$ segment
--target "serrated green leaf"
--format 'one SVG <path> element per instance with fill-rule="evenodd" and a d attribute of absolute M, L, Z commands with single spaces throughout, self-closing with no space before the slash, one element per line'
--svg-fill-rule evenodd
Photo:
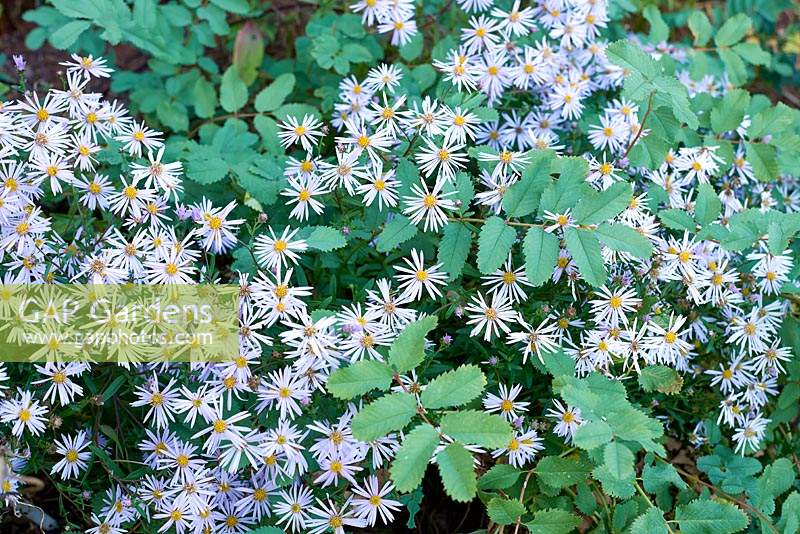
<path fill-rule="evenodd" d="M 675 517 L 680 527 L 682 534 L 731 534 L 742 530 L 748 525 L 748 518 L 739 508 L 726 502 L 716 501 L 704 498 L 699 498 L 686 505 L 678 506 Z"/>
<path fill-rule="evenodd" d="M 387 362 L 399 373 L 404 373 L 414 368 L 424 360 L 425 338 L 429 332 L 435 328 L 437 324 L 437 320 L 435 316 L 426 316 L 407 325 L 401 332 L 393 342 L 389 349 L 388 358 Z"/>
<path fill-rule="evenodd" d="M 658 216 L 661 220 L 662 224 L 668 228 L 678 230 L 687 230 L 694 231 L 696 227 L 695 221 L 689 214 L 684 211 L 679 209 L 670 208 L 658 211 Z"/>
<path fill-rule="evenodd" d="M 225 72 L 222 78 L 220 89 L 220 102 L 224 110 L 230 113 L 237 111 L 243 107 L 247 103 L 248 97 L 248 93 L 246 85 L 240 78 L 237 70 L 234 66 L 230 66 Z"/>
<path fill-rule="evenodd" d="M 773 146 L 762 143 L 746 143 L 746 157 L 748 162 L 752 165 L 754 174 L 759 181 L 772 181 L 776 179 L 779 173 L 777 158 L 777 151 Z"/>
<path fill-rule="evenodd" d="M 402 430 L 412 419 L 416 413 L 417 404 L 413 395 L 405 392 L 397 392 L 382 397 L 362 408 L 352 419 L 352 430 L 353 436 L 362 441 L 369 442 L 384 436 L 390 432 Z"/>
<path fill-rule="evenodd" d="M 665 41 L 669 38 L 669 29 L 657 7 L 653 5 L 647 5 L 643 11 L 643 15 L 650 24 L 650 28 L 649 37 L 651 42 L 658 43 Z"/>
<path fill-rule="evenodd" d="M 588 225 L 597 224 L 613 219 L 627 207 L 632 197 L 632 190 L 630 184 L 626 182 L 617 182 L 604 191 L 583 197 L 577 205 L 573 213 L 573 218 L 580 224 Z"/>
<path fill-rule="evenodd" d="M 713 131 L 719 134 L 736 130 L 742 121 L 750 103 L 750 96 L 748 92 L 742 89 L 732 89 L 726 93 L 716 106 L 715 105 L 711 112 L 710 118 Z"/>
<path fill-rule="evenodd" d="M 535 471 L 540 480 L 550 486 L 558 488 L 574 485 L 586 479 L 589 475 L 592 469 L 591 465 L 582 458 L 570 457 L 563 458 L 558 456 L 548 456 L 541 459 L 537 465 Z"/>
<path fill-rule="evenodd" d="M 57 29 L 49 36 L 49 40 L 53 47 L 62 50 L 66 50 L 74 44 L 83 32 L 91 27 L 91 22 L 83 20 L 75 20 L 65 24 Z"/>
<path fill-rule="evenodd" d="M 385 226 L 383 230 L 376 240 L 376 249 L 380 252 L 388 252 L 414 237 L 418 231 L 416 225 L 408 218 L 402 215 L 397 215 L 389 222 Z"/>
<path fill-rule="evenodd" d="M 613 438 L 611 427 L 605 422 L 601 420 L 587 422 L 579 427 L 575 433 L 573 441 L 576 446 L 586 450 L 590 450 L 606 444 Z"/>
<path fill-rule="evenodd" d="M 660 70 L 655 60 L 643 51 L 639 46 L 628 40 L 619 40 L 609 44 L 606 50 L 606 54 L 609 61 L 625 69 L 639 73 L 646 79 L 651 79 L 658 75 Z"/>
<path fill-rule="evenodd" d="M 525 514 L 527 510 L 523 504 L 517 499 L 509 499 L 501 497 L 493 497 L 487 505 L 487 511 L 490 519 L 495 523 L 499 525 L 510 525 L 516 522 L 518 518 Z"/>
<path fill-rule="evenodd" d="M 522 473 L 520 469 L 508 464 L 496 464 L 478 479 L 478 489 L 482 490 L 499 489 L 506 489 L 514 485 L 520 477 Z"/>
<path fill-rule="evenodd" d="M 642 478 L 644 489 L 650 493 L 657 493 L 674 485 L 677 489 L 685 489 L 687 485 L 680 476 L 675 467 L 670 464 L 660 462 L 653 465 L 645 465 L 642 474 Z"/>
<path fill-rule="evenodd" d="M 586 178 L 588 174 L 588 163 L 584 158 L 572 157 L 561 157 L 551 162 L 551 170 L 559 174 L 558 179 L 549 183 L 542 194 L 539 210 L 540 215 L 547 211 L 554 213 L 563 213 L 569 208 L 573 208 L 581 196 L 583 189 L 588 187 L 586 183 Z"/>
<path fill-rule="evenodd" d="M 567 248 L 579 270 L 581 275 L 586 282 L 596 287 L 605 283 L 607 274 L 601 253 L 601 250 L 598 238 L 595 232 L 590 230 L 584 230 L 568 227 L 564 234 Z"/>
<path fill-rule="evenodd" d="M 311 233 L 306 239 L 308 246 L 324 252 L 328 252 L 346 246 L 347 242 L 345 237 L 340 230 L 326 226 L 316 226 Z"/>
<path fill-rule="evenodd" d="M 578 527 L 581 523 L 581 519 L 569 512 L 559 509 L 546 509 L 534 513 L 534 519 L 524 524 L 532 533 L 541 534 L 568 534 Z"/>
<path fill-rule="evenodd" d="M 758 43 L 744 42 L 734 45 L 732 48 L 735 53 L 745 61 L 753 65 L 757 65 L 768 66 L 771 62 L 771 57 L 770 53 L 762 49 Z"/>
<path fill-rule="evenodd" d="M 663 516 L 663 513 L 657 508 L 651 507 L 643 514 L 636 518 L 631 526 L 630 534 L 667 534 L 668 532 L 667 524 Z"/>
<path fill-rule="evenodd" d="M 462 411 L 449 413 L 442 417 L 440 425 L 443 433 L 462 443 L 470 445 L 478 445 L 494 449 L 499 449 L 507 446 L 513 438 L 513 432 L 509 423 L 499 416 L 475 410 Z"/>
<path fill-rule="evenodd" d="M 477 265 L 482 274 L 491 274 L 501 266 L 506 259 L 516 238 L 516 231 L 505 223 L 500 217 L 492 216 L 487 219 L 481 229 L 478 240 L 478 246 Z"/>
<path fill-rule="evenodd" d="M 653 246 L 650 240 L 632 228 L 623 224 L 613 224 L 605 223 L 596 228 L 596 234 L 601 243 L 613 250 L 626 252 L 640 258 L 646 259 L 651 257 L 653 250 Z"/>
<path fill-rule="evenodd" d="M 437 463 L 446 493 L 454 500 L 460 502 L 468 502 L 475 497 L 477 490 L 477 481 L 473 466 L 473 457 L 462 444 L 456 442 L 450 444 L 437 454 Z"/>
<path fill-rule="evenodd" d="M 694 213 L 697 223 L 704 226 L 714 221 L 720 215 L 722 208 L 722 204 L 713 187 L 708 184 L 698 184 L 698 194 L 695 203 L 695 211 Z"/>
<path fill-rule="evenodd" d="M 638 381 L 643 390 L 647 392 L 659 391 L 660 392 L 673 394 L 678 392 L 683 383 L 683 380 L 677 371 L 669 367 L 661 365 L 654 365 L 644 367 L 639 375 Z"/>
<path fill-rule="evenodd" d="M 393 378 L 393 371 L 387 364 L 374 360 L 363 360 L 332 372 L 325 386 L 333 396 L 340 399 L 351 399 L 374 389 L 378 389 L 383 391 L 388 390 Z"/>
<path fill-rule="evenodd" d="M 471 248 L 472 233 L 466 224 L 458 222 L 450 222 L 444 228 L 437 255 L 437 261 L 442 264 L 443 270 L 448 273 L 448 280 L 453 281 L 459 277 L 465 264 Z"/>
<path fill-rule="evenodd" d="M 718 53 L 720 58 L 723 62 L 728 77 L 731 84 L 735 86 L 744 84 L 747 80 L 747 74 L 746 67 L 742 59 L 734 52 L 728 48 L 719 48 Z"/>
<path fill-rule="evenodd" d="M 215 88 L 212 83 L 201 77 L 195 83 L 193 90 L 193 105 L 197 116 L 201 118 L 208 118 L 213 117 L 217 102 L 217 97 Z"/>
<path fill-rule="evenodd" d="M 540 227 L 529 228 L 523 241 L 522 248 L 525 258 L 525 270 L 528 280 L 534 287 L 540 285 L 549 280 L 552 274 L 559 255 L 560 248 L 558 239 L 555 235 L 546 232 Z"/>
<path fill-rule="evenodd" d="M 606 445 L 603 452 L 604 464 L 610 474 L 615 478 L 622 480 L 630 479 L 635 473 L 634 468 L 634 456 L 628 447 L 619 443 L 611 442 Z"/>
<path fill-rule="evenodd" d="M 397 490 L 401 492 L 409 492 L 418 487 L 421 482 L 429 461 L 439 442 L 439 435 L 429 424 L 420 424 L 407 434 L 396 454 L 390 470 L 391 478 L 394 482 Z"/>
<path fill-rule="evenodd" d="M 544 150 L 535 152 L 529 165 L 523 170 L 520 180 L 509 188 L 502 200 L 503 209 L 509 217 L 521 217 L 534 212 L 538 206 L 543 191 L 550 182 L 549 172 L 554 153 L 550 150 Z"/>
<path fill-rule="evenodd" d="M 739 13 L 728 18 L 714 36 L 714 40 L 717 46 L 722 47 L 728 47 L 733 45 L 743 39 L 749 30 L 752 24 L 751 19 L 746 15 Z"/>
<path fill-rule="evenodd" d="M 687 22 L 690 29 L 694 37 L 694 46 L 705 46 L 711 38 L 713 30 L 713 28 L 706 15 L 702 11 L 696 10 L 689 15 Z"/>
<path fill-rule="evenodd" d="M 260 112 L 269 112 L 278 109 L 284 102 L 294 89 L 296 79 L 293 73 L 284 73 L 279 76 L 271 83 L 257 94 L 254 104 L 256 110 Z"/>
<path fill-rule="evenodd" d="M 486 384 L 486 378 L 478 366 L 471 365 L 463 365 L 439 375 L 431 381 L 420 395 L 420 400 L 423 406 L 428 409 L 435 409 L 460 406 L 467 403 L 480 395 Z"/>

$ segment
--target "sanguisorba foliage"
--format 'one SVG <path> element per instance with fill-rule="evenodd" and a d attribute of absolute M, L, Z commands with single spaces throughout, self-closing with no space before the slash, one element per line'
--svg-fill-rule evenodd
<path fill-rule="evenodd" d="M 662 533 L 797 532 L 800 526 L 797 474 L 800 325 L 797 320 L 800 216 L 798 112 L 745 89 L 752 80 L 780 84 L 793 59 L 765 51 L 779 2 L 735 2 L 707 13 L 688 9 L 667 13 L 626 0 L 456 1 L 363 0 L 354 5 L 319 5 L 291 49 L 274 58 L 263 51 L 284 8 L 243 0 L 53 0 L 24 16 L 39 26 L 28 35 L 27 46 L 51 45 L 77 53 L 51 92 L 20 75 L 0 113 L 3 282 L 181 283 L 235 281 L 241 285 L 241 351 L 224 364 L 9 364 L 4 369 L 2 496 L 13 506 L 28 475 L 43 476 L 60 491 L 62 520 L 100 532 L 334 532 L 416 518 L 427 470 L 456 502 L 479 498 L 488 510 L 489 531 Z M 110 88 L 133 108 L 92 92 L 93 78 L 109 76 L 118 44 L 132 45 L 148 61 L 144 69 L 114 72 Z M 646 21 L 647 35 L 628 34 L 622 20 Z"/>

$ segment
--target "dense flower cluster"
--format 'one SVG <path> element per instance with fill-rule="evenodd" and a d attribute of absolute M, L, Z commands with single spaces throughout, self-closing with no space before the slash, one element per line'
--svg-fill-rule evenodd
<path fill-rule="evenodd" d="M 350 423 L 361 407 L 357 401 L 336 412 L 325 385 L 332 372 L 361 360 L 385 361 L 386 350 L 409 324 L 431 312 L 426 303 L 450 305 L 458 321 L 483 344 L 514 347 L 522 365 L 540 364 L 560 350 L 572 357 L 578 378 L 594 372 L 624 380 L 655 364 L 672 368 L 697 385 L 710 384 L 719 394 L 718 422 L 727 427 L 739 453 L 758 450 L 768 424 L 769 402 L 792 355 L 778 334 L 789 306 L 781 292 L 797 273 L 792 250 L 774 254 L 762 238 L 752 250 L 731 253 L 716 240 L 662 225 L 657 206 L 694 213 L 701 185 L 711 185 L 723 208 L 714 219 L 721 225 L 747 208 L 800 212 L 799 182 L 788 175 L 775 184 L 758 183 L 745 153 L 750 117 L 724 136 L 736 146 L 730 165 L 713 145 L 673 149 L 655 170 L 630 164 L 630 148 L 650 134 L 639 105 L 623 97 L 611 97 L 596 117 L 587 115 L 589 97 L 622 87 L 626 71 L 608 60 L 601 34 L 609 21 L 606 0 L 547 0 L 522 9 L 518 0 L 507 10 L 488 0 L 458 0 L 459 7 L 471 15 L 457 48 L 433 63 L 454 92 L 473 97 L 474 105 L 458 105 L 432 95 L 411 101 L 397 90 L 405 72 L 395 64 L 375 67 L 362 79 L 352 75 L 342 80 L 331 126 L 311 115 L 289 117 L 279 124 L 279 140 L 290 151 L 280 195 L 291 210 L 288 221 L 262 219 L 250 251 L 257 266 L 256 273 L 234 273 L 240 290 L 240 352 L 223 363 L 137 364 L 142 379 L 127 410 L 139 416 L 145 437 L 137 447 L 147 474 L 133 483 L 114 478 L 94 516 L 91 534 L 123 533 L 141 518 L 159 523 L 159 531 L 242 533 L 267 522 L 293 532 L 321 533 L 391 523 L 405 506 L 386 472 L 405 436 L 398 431 L 368 442 L 355 438 Z M 222 281 L 209 275 L 209 255 L 223 255 L 242 244 L 236 236 L 246 222 L 235 203 L 215 207 L 212 200 L 183 204 L 183 164 L 169 159 L 162 134 L 131 117 L 123 105 L 89 91 L 92 79 L 112 75 L 103 58 L 74 56 L 67 64 L 64 89 L 29 93 L 0 109 L 0 238 L 4 283 L 187 284 Z M 559 297 L 543 307 L 518 253 L 512 251 L 498 269 L 458 289 L 442 264 L 417 247 L 391 266 L 394 276 L 377 279 L 364 300 L 332 310 L 312 308 L 302 261 L 311 247 L 298 225 L 335 207 L 334 200 L 346 195 L 378 210 L 387 222 L 405 215 L 415 227 L 435 235 L 465 215 L 458 180 L 477 164 L 473 219 L 505 214 L 504 197 L 538 153 L 550 150 L 555 158 L 574 154 L 581 136 L 589 171 L 584 185 L 594 193 L 622 184 L 633 183 L 633 196 L 612 222 L 644 237 L 654 251 L 648 259 L 603 245 L 599 252 L 610 274 L 597 288 L 588 283 L 565 243 L 570 229 L 584 228 L 571 210 L 548 211 L 531 226 L 555 236 L 560 250 L 548 278 Z M 103 433 L 74 421 L 54 423 L 59 409 L 87 395 L 85 380 L 95 369 L 93 362 L 53 362 L 34 366 L 39 378 L 26 385 L 16 381 L 15 366 L 0 366 L 0 388 L 9 393 L 0 406 L 10 471 L 2 475 L 0 493 L 7 504 L 15 502 L 33 442 L 53 431 L 49 473 L 67 482 L 79 479 L 97 456 L 112 449 Z M 481 399 L 484 412 L 501 415 L 513 428 L 513 438 L 502 449 L 466 448 L 515 467 L 531 466 L 550 432 L 569 445 L 584 420 L 581 409 L 554 399 L 545 413 L 533 414 L 523 386 L 502 379 Z M 365 0 L 350 7 L 400 47 L 418 32 L 413 2 Z M 727 81 L 678 75 L 691 94 L 725 94 Z M 427 385 L 413 371 L 396 376 L 392 391 L 412 393 L 418 403 Z M 421 177 L 406 185 L 398 175 L 398 157 L 415 160 Z M 69 219 L 58 223 L 41 206 L 56 199 L 69 202 Z M 273 346 L 280 351 L 278 365 L 259 375 L 253 372 Z M 666 45 L 646 51 L 684 61 L 683 49 Z M 712 342 L 717 352 L 712 365 L 697 358 L 699 349 Z M 499 112 L 498 121 L 478 118 L 483 104 Z M 325 138 L 333 137 L 335 154 L 319 149 Z M 499 364 L 497 355 L 480 363 L 488 370 Z M 454 440 L 441 433 L 437 453 Z M 696 446 L 703 442 L 703 423 L 696 424 Z M 653 184 L 664 190 L 664 198 L 651 198 Z M 331 409 L 311 411 L 327 396 Z"/>

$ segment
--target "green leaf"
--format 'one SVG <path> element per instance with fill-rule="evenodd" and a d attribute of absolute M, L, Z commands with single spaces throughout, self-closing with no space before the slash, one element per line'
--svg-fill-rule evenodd
<path fill-rule="evenodd" d="M 224 110 L 231 113 L 239 110 L 247 103 L 248 97 L 248 93 L 246 85 L 241 79 L 235 67 L 231 65 L 223 75 L 220 90 L 220 102 Z"/>
<path fill-rule="evenodd" d="M 632 197 L 632 190 L 630 184 L 626 182 L 617 182 L 604 191 L 587 196 L 584 196 L 575 208 L 573 215 L 574 219 L 580 224 L 586 225 L 597 224 L 613 219 L 627 207 Z"/>
<path fill-rule="evenodd" d="M 467 411 L 452 412 L 443 416 L 440 423 L 443 433 L 462 443 L 470 445 L 478 445 L 489 448 L 498 449 L 505 447 L 510 443 L 513 437 L 511 425 L 500 416 L 475 410 L 465 410 Z"/>
<path fill-rule="evenodd" d="M 694 37 L 694 46 L 705 46 L 711 38 L 713 32 L 713 28 L 706 15 L 701 11 L 695 10 L 688 16 L 688 25 Z"/>
<path fill-rule="evenodd" d="M 369 442 L 384 436 L 393 431 L 402 430 L 412 419 L 416 413 L 417 404 L 414 396 L 405 392 L 397 392 L 382 397 L 362 408 L 352 419 L 352 430 L 353 436 L 362 441 Z"/>
<path fill-rule="evenodd" d="M 605 466 L 613 477 L 622 480 L 632 477 L 635 473 L 634 468 L 634 456 L 628 447 L 619 443 L 611 442 L 606 445 L 603 455 Z"/>
<path fill-rule="evenodd" d="M 551 162 L 552 172 L 559 172 L 559 178 L 555 181 L 548 184 L 542 194 L 539 211 L 540 215 L 547 211 L 554 213 L 564 213 L 566 209 L 574 207 L 581 195 L 583 190 L 588 187 L 585 180 L 588 174 L 588 164 L 585 159 L 577 157 L 561 157 Z"/>
<path fill-rule="evenodd" d="M 710 115 L 711 125 L 714 132 L 720 134 L 736 130 L 740 125 L 742 121 L 750 103 L 750 96 L 748 92 L 742 89 L 731 89 L 724 96 L 712 110 Z"/>
<path fill-rule="evenodd" d="M 501 497 L 493 497 L 487 505 L 487 511 L 490 519 L 495 523 L 499 525 L 510 525 L 516 522 L 518 518 L 525 514 L 527 511 L 524 505 L 517 499 L 509 499 Z"/>
<path fill-rule="evenodd" d="M 90 28 L 91 24 L 89 21 L 81 20 L 76 20 L 67 23 L 61 26 L 50 35 L 49 40 L 53 47 L 59 49 L 64 50 L 72 46 L 77 40 L 83 32 Z"/>
<path fill-rule="evenodd" d="M 466 224 L 458 222 L 450 222 L 444 228 L 437 255 L 437 261 L 442 264 L 443 270 L 448 273 L 448 280 L 452 281 L 458 278 L 464 267 L 471 248 L 472 233 Z"/>
<path fill-rule="evenodd" d="M 385 363 L 373 360 L 363 360 L 337 370 L 331 374 L 326 384 L 328 391 L 335 397 L 341 399 L 351 399 L 375 389 L 384 391 L 389 389 L 394 374 L 391 368 Z"/>
<path fill-rule="evenodd" d="M 790 533 L 795 534 L 800 531 L 800 493 L 794 491 L 786 498 L 782 505 L 780 521 L 776 525 L 780 532 L 788 534 Z"/>
<path fill-rule="evenodd" d="M 751 163 L 756 178 L 761 181 L 774 181 L 778 176 L 778 170 L 777 153 L 775 147 L 762 143 L 746 143 L 746 155 L 747 161 Z"/>
<path fill-rule="evenodd" d="M 763 50 L 758 43 L 744 42 L 734 45 L 732 48 L 735 53 L 745 61 L 753 65 L 757 65 L 768 66 L 771 62 L 771 56 L 768 52 Z"/>
<path fill-rule="evenodd" d="M 606 444 L 613 439 L 611 427 L 605 422 L 601 420 L 587 422 L 579 427 L 575 433 L 574 438 L 574 443 L 576 446 L 586 450 L 590 450 Z"/>
<path fill-rule="evenodd" d="M 630 497 L 636 492 L 633 483 L 635 479 L 634 460 L 634 454 L 624 445 L 617 442 L 612 442 L 607 444 L 603 452 L 604 463 L 596 468 L 593 472 L 593 477 L 602 483 L 604 491 L 612 496 L 625 499 Z"/>
<path fill-rule="evenodd" d="M 534 513 L 534 519 L 524 525 L 529 529 L 531 533 L 542 534 L 566 534 L 571 532 L 581 524 L 581 519 L 575 515 L 566 511 L 559 509 L 546 509 Z"/>
<path fill-rule="evenodd" d="M 686 230 L 693 231 L 697 228 L 695 222 L 689 214 L 682 210 L 673 208 L 661 210 L 657 214 L 661 220 L 662 224 L 668 228 L 678 230 Z"/>
<path fill-rule="evenodd" d="M 717 46 L 722 47 L 728 47 L 733 45 L 743 39 L 749 30 L 752 23 L 750 18 L 746 15 L 740 13 L 728 18 L 714 36 L 714 40 Z"/>
<path fill-rule="evenodd" d="M 613 250 L 625 252 L 642 259 L 650 258 L 653 251 L 653 246 L 650 240 L 629 226 L 622 224 L 614 224 L 604 223 L 597 228 L 596 234 L 601 243 Z"/>
<path fill-rule="evenodd" d="M 586 479 L 589 475 L 592 469 L 591 465 L 587 461 L 582 458 L 573 456 L 564 458 L 557 456 L 548 456 L 541 459 L 537 465 L 535 471 L 540 480 L 551 487 L 560 488 L 574 485 Z"/>
<path fill-rule="evenodd" d="M 188 160 L 186 167 L 186 175 L 192 180 L 198 183 L 205 185 L 211 184 L 217 182 L 222 179 L 228 174 L 229 168 L 227 164 L 222 159 L 213 157 Z"/>
<path fill-rule="evenodd" d="M 742 530 L 748 526 L 748 518 L 739 508 L 726 502 L 716 501 L 704 498 L 699 498 L 686 505 L 678 506 L 676 512 L 675 517 L 680 527 L 682 534 L 731 534 Z"/>
<path fill-rule="evenodd" d="M 587 283 L 597 287 L 605 283 L 607 277 L 607 273 L 602 259 L 601 250 L 598 238 L 594 231 L 577 229 L 572 227 L 568 227 L 565 232 L 565 239 L 568 249 L 580 271 L 581 275 Z"/>
<path fill-rule="evenodd" d="M 414 368 L 421 363 L 424 359 L 425 338 L 429 332 L 435 328 L 437 324 L 437 320 L 435 316 L 427 316 L 411 323 L 406 326 L 397 337 L 389 348 L 388 359 L 388 363 L 399 373 L 404 373 Z"/>
<path fill-rule="evenodd" d="M 741 85 L 745 83 L 747 79 L 747 73 L 745 64 L 741 58 L 729 48 L 720 48 L 718 51 L 719 56 L 723 63 L 730 82 L 733 85 Z"/>
<path fill-rule="evenodd" d="M 620 40 L 609 44 L 606 50 L 606 54 L 609 61 L 627 70 L 641 74 L 646 79 L 651 79 L 658 75 L 660 68 L 654 59 L 646 53 L 637 45 L 630 41 L 624 40 Z"/>
<path fill-rule="evenodd" d="M 255 109 L 260 112 L 269 112 L 278 109 L 284 102 L 294 89 L 296 79 L 293 73 L 284 73 L 277 77 L 273 82 L 258 93 L 255 100 Z"/>
<path fill-rule="evenodd" d="M 718 218 L 721 212 L 722 206 L 721 202 L 712 186 L 708 184 L 698 184 L 698 195 L 695 201 L 695 208 L 694 213 L 697 223 L 704 226 L 712 222 Z"/>
<path fill-rule="evenodd" d="M 250 11 L 250 7 L 247 0 L 211 0 L 211 3 L 217 6 L 226 11 L 240 15 L 245 15 Z"/>
<path fill-rule="evenodd" d="M 450 444 L 437 454 L 437 463 L 446 493 L 454 500 L 460 502 L 468 502 L 475 497 L 477 490 L 476 476 L 473 467 L 473 461 L 472 456 L 462 444 L 456 442 Z"/>
<path fill-rule="evenodd" d="M 416 225 L 408 218 L 402 215 L 397 215 L 390 221 L 385 226 L 383 230 L 376 240 L 376 249 L 380 252 L 388 252 L 414 237 L 418 231 Z"/>
<path fill-rule="evenodd" d="M 200 76 L 195 83 L 193 90 L 193 103 L 196 115 L 201 118 L 209 118 L 214 116 L 214 112 L 217 104 L 217 95 L 213 84 Z"/>
<path fill-rule="evenodd" d="M 470 364 L 461 366 L 439 375 L 430 382 L 420 395 L 420 400 L 423 406 L 428 409 L 433 409 L 462 406 L 480 395 L 486 384 L 486 378 L 478 367 Z"/>
<path fill-rule="evenodd" d="M 649 37 L 650 41 L 656 44 L 665 41 L 669 38 L 669 29 L 657 7 L 653 5 L 647 5 L 643 11 L 643 15 L 650 24 L 650 28 Z"/>
<path fill-rule="evenodd" d="M 662 512 L 657 508 L 651 507 L 646 512 L 635 519 L 631 526 L 630 534 L 666 534 L 669 532 Z"/>
<path fill-rule="evenodd" d="M 643 390 L 647 392 L 658 391 L 662 393 L 674 394 L 678 392 L 682 386 L 683 380 L 681 376 L 673 369 L 669 367 L 661 365 L 652 365 L 644 367 L 638 377 L 638 381 Z"/>
<path fill-rule="evenodd" d="M 308 246 L 324 252 L 328 252 L 346 246 L 346 239 L 340 230 L 326 226 L 316 226 L 311 233 L 306 239 Z"/>
<path fill-rule="evenodd" d="M 424 41 L 422 32 L 416 32 L 409 42 L 399 48 L 400 55 L 405 61 L 410 62 L 419 57 L 423 50 Z M 366 61 L 372 60 L 371 56 Z"/>
<path fill-rule="evenodd" d="M 102 394 L 103 401 L 109 401 L 120 388 L 126 380 L 126 376 L 120 375 L 115 378 L 105 389 Z"/>
<path fill-rule="evenodd" d="M 509 217 L 521 217 L 534 212 L 538 206 L 543 191 L 550 182 L 549 172 L 554 153 L 550 150 L 534 152 L 531 163 L 523 170 L 520 180 L 511 186 L 502 198 L 502 205 L 505 212 Z"/>
<path fill-rule="evenodd" d="M 407 434 L 396 454 L 390 469 L 391 478 L 394 482 L 397 490 L 401 492 L 409 492 L 418 487 L 422 480 L 429 461 L 439 442 L 439 434 L 429 425 L 424 423 L 417 426 Z"/>
<path fill-rule="evenodd" d="M 492 216 L 487 219 L 482 228 L 478 240 L 478 246 L 477 265 L 481 273 L 486 274 L 491 274 L 501 266 L 506 259 L 516 238 L 516 231 L 505 223 L 499 216 Z"/>
<path fill-rule="evenodd" d="M 647 492 L 656 493 L 669 488 L 670 486 L 674 486 L 679 489 L 684 489 L 688 486 L 682 479 L 673 465 L 666 463 L 657 463 L 654 465 L 645 465 L 642 474 L 642 479 L 644 488 Z"/>
<path fill-rule="evenodd" d="M 545 232 L 541 227 L 530 227 L 523 241 L 522 247 L 525 257 L 525 269 L 526 275 L 529 281 L 534 287 L 541 285 L 550 279 L 559 255 L 560 248 L 558 238 L 553 234 Z"/>
<path fill-rule="evenodd" d="M 497 489 L 507 489 L 515 484 L 522 474 L 521 470 L 508 464 L 496 464 L 478 479 L 478 489 L 484 490 Z"/>

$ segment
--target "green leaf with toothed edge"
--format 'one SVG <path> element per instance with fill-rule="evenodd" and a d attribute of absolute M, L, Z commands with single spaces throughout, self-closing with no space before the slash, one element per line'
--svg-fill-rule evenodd
<path fill-rule="evenodd" d="M 439 435 L 434 428 L 424 423 L 417 426 L 407 434 L 396 454 L 390 469 L 390 474 L 397 490 L 401 492 L 408 492 L 414 490 L 421 483 L 429 461 L 439 442 Z"/>
<path fill-rule="evenodd" d="M 426 409 L 436 409 L 460 406 L 472 400 L 480 395 L 486 384 L 486 377 L 476 365 L 463 365 L 454 369 L 441 374 L 429 382 L 427 386 L 420 395 L 420 401 Z"/>
<path fill-rule="evenodd" d="M 605 283 L 607 276 L 606 269 L 602 258 L 600 244 L 595 232 L 588 230 L 582 230 L 571 227 L 566 229 L 564 234 L 568 250 L 572 256 L 579 270 L 582 277 L 590 284 L 597 287 Z"/>
<path fill-rule="evenodd" d="M 506 259 L 516 239 L 516 231 L 512 227 L 507 225 L 500 217 L 492 216 L 487 219 L 482 227 L 478 240 L 478 246 L 477 265 L 482 274 L 491 274 L 501 266 Z"/>
<path fill-rule="evenodd" d="M 531 227 L 527 232 L 522 244 L 522 248 L 525 258 L 525 270 L 528 280 L 533 286 L 537 286 L 541 285 L 550 279 L 559 256 L 560 247 L 558 239 L 555 235 L 545 232 L 542 228 L 536 227 Z"/>
<path fill-rule="evenodd" d="M 352 428 L 353 436 L 362 441 L 369 442 L 384 436 L 391 432 L 402 430 L 412 419 L 417 412 L 417 405 L 415 397 L 409 393 L 403 392 L 398 392 L 382 397 L 363 407 L 352 419 Z"/>
<path fill-rule="evenodd" d="M 374 389 L 387 390 L 391 384 L 394 374 L 391 368 L 385 363 L 373 360 L 362 360 L 337 370 L 331 374 L 326 384 L 328 391 L 335 397 L 341 399 L 350 399 L 368 392 Z"/>
<path fill-rule="evenodd" d="M 437 454 L 437 463 L 446 493 L 454 500 L 460 502 L 468 502 L 475 497 L 477 490 L 477 480 L 473 465 L 473 458 L 469 451 L 458 441 L 450 444 Z"/>
<path fill-rule="evenodd" d="M 434 316 L 426 316 L 407 325 L 395 339 L 389 349 L 387 363 L 393 367 L 398 373 L 403 373 L 412 369 L 421 363 L 424 359 L 425 339 L 428 333 L 436 327 L 438 319 Z"/>
<path fill-rule="evenodd" d="M 460 442 L 470 445 L 477 445 L 493 449 L 499 449 L 508 445 L 514 436 L 510 424 L 500 416 L 475 410 L 466 410 L 445 414 L 441 420 L 441 428 L 443 433 Z"/>

